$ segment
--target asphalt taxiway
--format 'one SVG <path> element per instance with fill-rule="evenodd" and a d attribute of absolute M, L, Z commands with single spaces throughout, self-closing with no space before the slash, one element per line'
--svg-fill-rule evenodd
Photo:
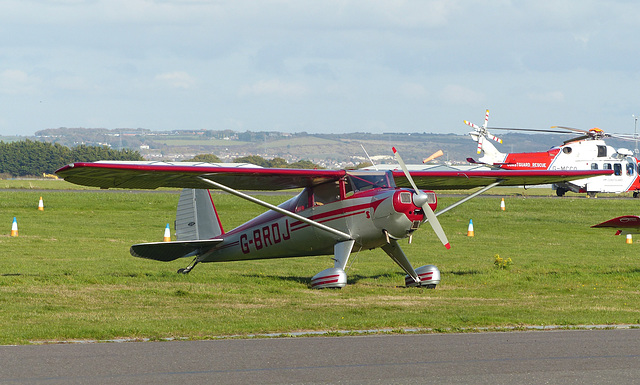
<path fill-rule="evenodd" d="M 640 382 L 640 329 L 616 329 L 612 330 L 560 330 L 548 331 L 380 335 L 324 337 L 264 338 L 194 341 L 54 344 L 0 347 L 0 384 L 150 384 L 165 383 L 204 384 L 381 384 L 431 383 L 444 384 L 537 384 L 542 383 L 565 384 L 587 384 L 604 383 L 631 384 Z"/>

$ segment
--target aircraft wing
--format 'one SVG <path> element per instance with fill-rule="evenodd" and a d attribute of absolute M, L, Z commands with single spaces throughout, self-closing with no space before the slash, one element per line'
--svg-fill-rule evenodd
<path fill-rule="evenodd" d="M 499 170 L 437 171 L 409 171 L 418 188 L 435 190 L 452 189 L 468 189 L 485 186 L 495 182 L 500 182 L 500 186 L 529 186 L 562 182 L 596 176 L 611 175 L 613 170 L 530 170 Z M 393 170 L 393 176 L 398 187 L 412 187 L 403 172 L 399 170 Z"/>
<path fill-rule="evenodd" d="M 628 229 L 640 229 L 640 217 L 633 215 L 627 215 L 625 216 L 621 216 L 601 223 L 590 227 L 594 228 L 605 228 Z"/>
<path fill-rule="evenodd" d="M 280 190 L 307 187 L 342 178 L 348 172 L 344 170 L 324 170 L 242 167 L 233 167 L 208 163 L 182 162 L 170 162 L 101 161 L 97 162 L 77 162 L 61 168 L 55 172 L 67 181 L 82 185 L 107 188 L 155 189 L 161 187 L 192 188 L 208 189 L 212 187 L 197 177 L 202 177 L 238 190 Z M 602 175 L 612 175 L 612 170 L 557 171 L 537 170 L 453 170 L 445 171 L 411 170 L 411 175 L 419 188 L 428 189 L 467 189 L 484 186 L 497 182 L 502 186 L 512 186 L 546 184 Z M 393 175 L 398 187 L 410 187 L 410 183 L 402 171 L 393 169 Z"/>
<path fill-rule="evenodd" d="M 77 184 L 105 188 L 155 189 L 161 187 L 168 187 L 208 189 L 212 186 L 196 177 L 202 177 L 239 190 L 280 190 L 306 187 L 342 178 L 347 173 L 343 170 L 275 169 L 258 167 L 236 167 L 224 166 L 208 163 L 184 162 L 172 162 L 98 161 L 100 162 L 74 163 L 61 168 L 55 172 L 67 181 Z"/>

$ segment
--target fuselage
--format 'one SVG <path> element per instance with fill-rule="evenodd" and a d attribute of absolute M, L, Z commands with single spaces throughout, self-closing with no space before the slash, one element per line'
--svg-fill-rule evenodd
<path fill-rule="evenodd" d="M 359 181 L 349 180 L 331 183 L 306 188 L 298 195 L 279 205 L 283 209 L 345 233 L 355 240 L 355 249 L 369 249 L 379 247 L 387 243 L 389 238 L 398 239 L 406 237 L 418 228 L 425 218 L 422 209 L 413 203 L 413 190 L 396 188 L 389 173 L 381 172 L 385 177 L 385 182 L 377 186 L 358 185 Z M 203 262 L 308 256 L 333 254 L 336 236 L 322 229 L 278 212 L 271 210 L 220 236 L 224 241 L 216 247 L 202 255 L 199 260 Z M 430 199 L 429 204 L 434 210 L 437 206 L 437 201 L 433 193 L 429 192 Z"/>
<path fill-rule="evenodd" d="M 578 192 L 597 192 L 618 193 L 640 190 L 640 181 L 638 171 L 638 162 L 629 150 L 623 149 L 616 150 L 599 139 L 586 139 L 569 142 L 561 146 L 542 152 L 514 153 L 496 155 L 496 153 L 491 154 L 491 163 L 503 169 L 516 170 L 570 170 L 609 169 L 614 171 L 614 175 L 588 178 L 577 180 L 561 185 L 561 188 Z M 480 160 L 485 162 L 490 159 L 481 158 Z"/>

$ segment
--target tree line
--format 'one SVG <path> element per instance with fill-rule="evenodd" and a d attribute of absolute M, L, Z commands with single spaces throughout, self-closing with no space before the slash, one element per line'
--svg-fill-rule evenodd
<path fill-rule="evenodd" d="M 81 145 L 71 148 L 58 144 L 27 140 L 6 143 L 0 140 L 0 174 L 15 176 L 41 176 L 45 174 L 51 174 L 64 165 L 76 162 L 89 162 L 101 160 L 144 160 L 139 152 L 128 149 L 114 150 L 105 146 L 93 146 Z"/>
<path fill-rule="evenodd" d="M 253 155 L 236 158 L 232 161 L 235 163 L 248 163 L 267 168 L 281 168 L 304 169 L 318 169 L 323 168 L 318 165 L 308 160 L 302 160 L 292 163 L 288 163 L 284 158 L 276 157 L 272 159 L 266 159 L 260 156 Z M 184 161 L 189 162 L 198 162 L 219 163 L 221 162 L 220 158 L 213 154 L 198 154 L 194 158 Z"/>
<path fill-rule="evenodd" d="M 144 159 L 138 151 L 127 149 L 115 150 L 105 146 L 97 146 L 79 145 L 71 148 L 57 143 L 23 140 L 25 141 L 8 142 L 0 141 L 0 174 L 14 176 L 41 176 L 45 174 L 51 174 L 64 165 L 76 162 L 90 162 L 104 160 L 143 161 Z M 312 162 L 304 160 L 288 164 L 284 158 L 275 158 L 270 160 L 257 156 L 249 156 L 235 159 L 234 162 L 245 163 L 252 163 L 264 167 L 299 168 L 311 169 L 320 167 Z M 197 156 L 189 161 L 214 162 L 220 162 L 219 158 L 212 154 L 203 154 Z"/>

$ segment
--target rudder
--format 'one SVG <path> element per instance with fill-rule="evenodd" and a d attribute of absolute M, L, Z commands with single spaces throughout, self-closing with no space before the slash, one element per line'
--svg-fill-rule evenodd
<path fill-rule="evenodd" d="M 217 237 L 224 233 L 224 232 L 210 194 L 209 190 L 205 189 L 188 189 L 186 188 L 182 190 L 179 200 L 176 214 L 175 229 L 176 239 L 180 241 L 204 240 Z"/>

